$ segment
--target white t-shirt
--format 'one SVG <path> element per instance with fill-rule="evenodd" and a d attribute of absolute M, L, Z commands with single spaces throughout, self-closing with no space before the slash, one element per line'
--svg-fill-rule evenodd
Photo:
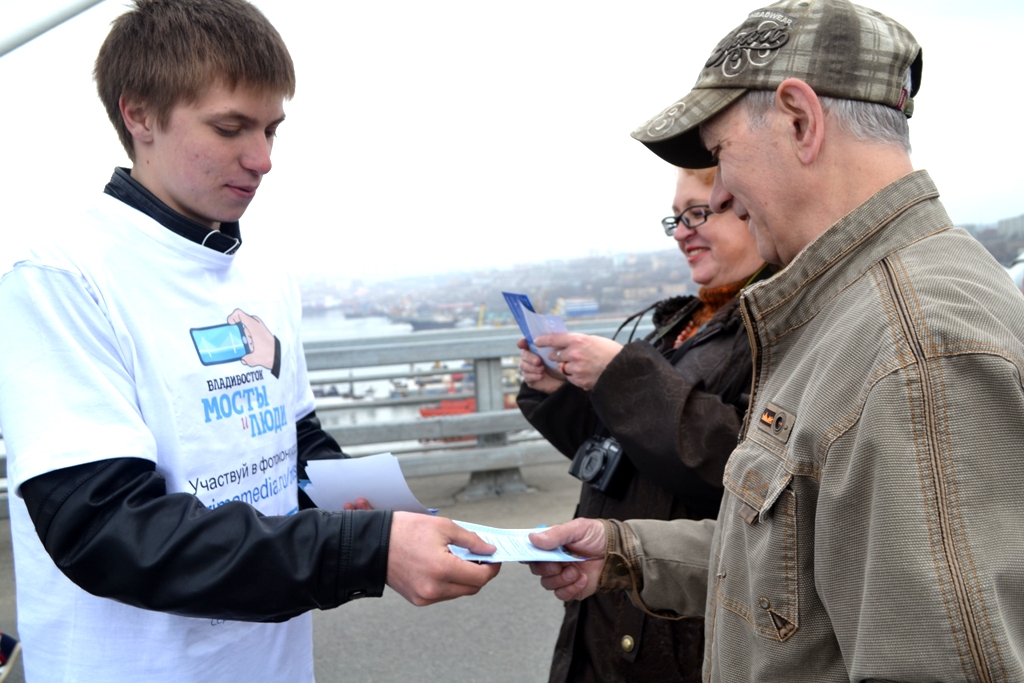
<path fill-rule="evenodd" d="M 46 554 L 20 496 L 20 483 L 48 471 L 110 458 L 133 457 L 151 460 L 166 478 L 168 491 L 193 493 L 209 508 L 230 500 L 243 500 L 267 515 L 288 515 L 297 510 L 295 421 L 314 409 L 299 336 L 301 306 L 296 286 L 271 259 L 261 260 L 248 244 L 229 256 L 182 238 L 118 199 L 103 194 L 87 214 L 47 235 L 46 245 L 35 249 L 0 280 L 0 309 L 3 321 L 0 343 L 0 423 L 7 448 L 11 503 L 19 619 L 27 681 L 95 682 L 313 681 L 311 618 L 308 613 L 278 625 L 187 618 L 139 609 L 85 593 L 62 574 Z M 280 341 L 280 375 L 272 375 L 273 342 Z"/>

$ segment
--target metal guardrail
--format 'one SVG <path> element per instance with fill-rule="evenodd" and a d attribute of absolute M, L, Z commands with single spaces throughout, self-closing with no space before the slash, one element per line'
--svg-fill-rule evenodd
<path fill-rule="evenodd" d="M 413 420 L 355 425 L 328 429 L 341 445 L 345 446 L 417 439 L 424 440 L 428 439 L 441 440 L 475 435 L 483 433 L 506 432 L 530 429 L 530 425 L 518 410 L 500 410 L 439 417 L 423 418 Z"/>
<path fill-rule="evenodd" d="M 516 365 L 508 359 L 519 354 L 515 344 L 521 336 L 517 328 L 430 331 L 380 338 L 316 341 L 305 344 L 307 365 L 313 383 L 342 383 L 456 372 L 462 369 L 391 371 L 355 377 L 345 373 L 355 368 L 403 365 L 440 361 L 472 361 L 475 383 L 476 413 L 399 421 L 325 427 L 343 447 L 382 443 L 415 442 L 410 448 L 395 451 L 406 477 L 459 473 L 503 473 L 528 465 L 565 462 L 564 456 L 530 430 L 529 425 L 518 410 L 502 410 L 506 388 L 501 384 L 502 370 Z M 354 408 L 370 408 L 437 401 L 454 395 L 435 395 L 406 399 L 365 400 L 340 406 L 337 400 L 325 397 L 317 401 L 318 415 L 325 424 L 338 412 Z M 615 322 L 590 321 L 568 324 L 570 331 L 611 337 L 618 326 Z M 7 517 L 6 449 L 0 437 L 0 517 Z M 475 442 L 448 442 L 463 437 L 476 437 Z M 651 330 L 649 323 L 638 330 L 641 335 Z"/>
<path fill-rule="evenodd" d="M 506 390 L 502 385 L 502 369 L 514 367 L 518 351 L 516 344 L 521 335 L 517 327 L 482 330 L 446 330 L 383 338 L 312 342 L 305 345 L 307 363 L 312 381 L 356 382 L 363 378 L 344 376 L 343 370 L 364 367 L 406 365 L 412 368 L 415 363 L 446 361 L 471 361 L 473 366 L 477 413 L 375 424 L 327 427 L 327 431 L 344 447 L 359 445 L 417 440 L 421 442 L 476 436 L 475 447 L 439 449 L 435 446 L 399 451 L 393 448 L 407 477 L 454 473 L 471 473 L 467 498 L 525 489 L 518 468 L 527 465 L 565 462 L 564 456 L 533 432 L 532 438 L 510 438 L 510 434 L 531 429 L 519 411 L 502 411 Z M 617 330 L 618 322 L 590 321 L 568 325 L 571 331 L 610 337 Z M 337 403 L 322 399 L 318 404 L 318 415 L 327 423 Z M 387 403 L 368 400 L 359 402 L 360 408 Z M 448 374 L 459 369 L 441 369 Z M 447 397 L 433 396 L 434 401 Z"/>
<path fill-rule="evenodd" d="M 395 365 L 434 361 L 496 359 L 519 355 L 515 343 L 523 336 L 515 326 L 489 329 L 470 329 L 418 332 L 414 334 L 363 339 L 309 342 L 304 344 L 308 369 L 312 371 Z M 590 321 L 583 323 L 572 323 L 567 326 L 571 331 L 610 337 L 618 327 L 618 323 L 605 321 Z"/>
<path fill-rule="evenodd" d="M 407 477 L 417 477 L 447 474 L 463 474 L 469 471 L 477 477 L 475 486 L 472 476 L 468 498 L 481 497 L 488 494 L 492 488 L 498 488 L 494 493 L 503 493 L 504 489 L 491 483 L 491 478 L 508 481 L 507 472 L 524 466 L 559 463 L 565 463 L 568 470 L 567 459 L 547 442 L 543 440 L 491 447 L 480 446 L 469 451 L 452 450 L 432 453 L 397 455 L 403 474 Z M 522 480 L 517 477 L 511 481 Z M 478 476 L 482 473 L 489 476 Z M 471 489 L 477 489 L 476 494 Z"/>
<path fill-rule="evenodd" d="M 516 340 L 522 336 L 516 325 L 480 328 L 456 328 L 422 331 L 411 334 L 404 334 L 376 337 L 352 338 L 340 340 L 327 339 L 309 340 L 303 342 L 307 354 L 312 350 L 339 346 L 343 347 L 364 345 L 376 343 L 422 342 L 432 341 L 475 340 L 494 338 L 500 338 Z M 610 336 L 618 326 L 618 321 L 601 320 L 567 321 L 567 328 L 572 332 Z M 651 329 L 649 324 L 641 323 L 641 329 L 645 335 Z"/>

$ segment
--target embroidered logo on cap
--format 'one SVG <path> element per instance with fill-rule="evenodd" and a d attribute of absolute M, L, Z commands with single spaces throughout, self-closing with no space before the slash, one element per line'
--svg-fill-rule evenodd
<path fill-rule="evenodd" d="M 761 431 L 769 434 L 774 438 L 783 443 L 787 443 L 794 422 L 796 418 L 795 414 L 785 410 L 772 403 L 768 403 L 767 407 L 763 411 L 758 422 L 758 427 Z"/>
<path fill-rule="evenodd" d="M 788 42 L 790 29 L 796 20 L 780 12 L 768 10 L 760 10 L 750 14 L 749 19 L 762 20 L 755 26 L 744 26 L 721 42 L 715 49 L 705 64 L 705 68 L 715 68 L 721 65 L 723 76 L 733 77 L 743 72 L 748 65 L 755 67 L 763 67 L 774 61 L 778 49 Z"/>

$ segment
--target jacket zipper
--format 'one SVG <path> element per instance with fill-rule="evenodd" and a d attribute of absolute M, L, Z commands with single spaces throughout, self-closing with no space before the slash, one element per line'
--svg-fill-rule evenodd
<path fill-rule="evenodd" d="M 752 357 L 752 372 L 750 397 L 742 428 L 737 438 L 738 443 L 742 441 L 748 430 L 752 411 L 755 404 L 755 398 L 760 373 L 758 365 L 760 360 L 759 341 L 754 331 L 752 314 L 748 311 L 748 301 L 746 297 L 741 295 L 739 308 L 747 334 Z"/>
<path fill-rule="evenodd" d="M 960 564 L 955 552 L 949 513 L 946 508 L 946 485 L 939 473 L 940 467 L 936 429 L 935 406 L 930 374 L 922 344 L 912 323 L 912 316 L 897 282 L 890 260 L 886 258 L 880 261 L 890 296 L 897 311 L 904 338 L 908 341 L 921 378 L 929 458 L 932 470 L 933 484 L 938 499 L 937 510 L 943 550 L 951 574 L 957 606 L 965 629 L 971 655 L 982 681 L 986 683 L 992 682 L 992 678 L 984 658 L 978 627 L 969 602 L 967 587 Z"/>

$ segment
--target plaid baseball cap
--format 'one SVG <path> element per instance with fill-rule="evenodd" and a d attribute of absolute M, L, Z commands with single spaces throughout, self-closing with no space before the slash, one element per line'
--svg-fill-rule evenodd
<path fill-rule="evenodd" d="M 775 90 L 786 78 L 798 78 L 809 84 L 819 96 L 873 102 L 890 106 L 912 116 L 914 96 L 920 87 L 922 64 L 921 48 L 907 28 L 878 12 L 843 0 L 785 0 L 750 13 L 745 21 L 718 44 L 704 66 L 692 91 L 635 130 L 631 135 L 668 162 L 684 168 L 703 168 L 713 166 L 715 162 L 700 140 L 698 126 L 725 109 L 749 90 Z M 904 88 L 906 70 L 911 69 L 911 92 Z"/>

